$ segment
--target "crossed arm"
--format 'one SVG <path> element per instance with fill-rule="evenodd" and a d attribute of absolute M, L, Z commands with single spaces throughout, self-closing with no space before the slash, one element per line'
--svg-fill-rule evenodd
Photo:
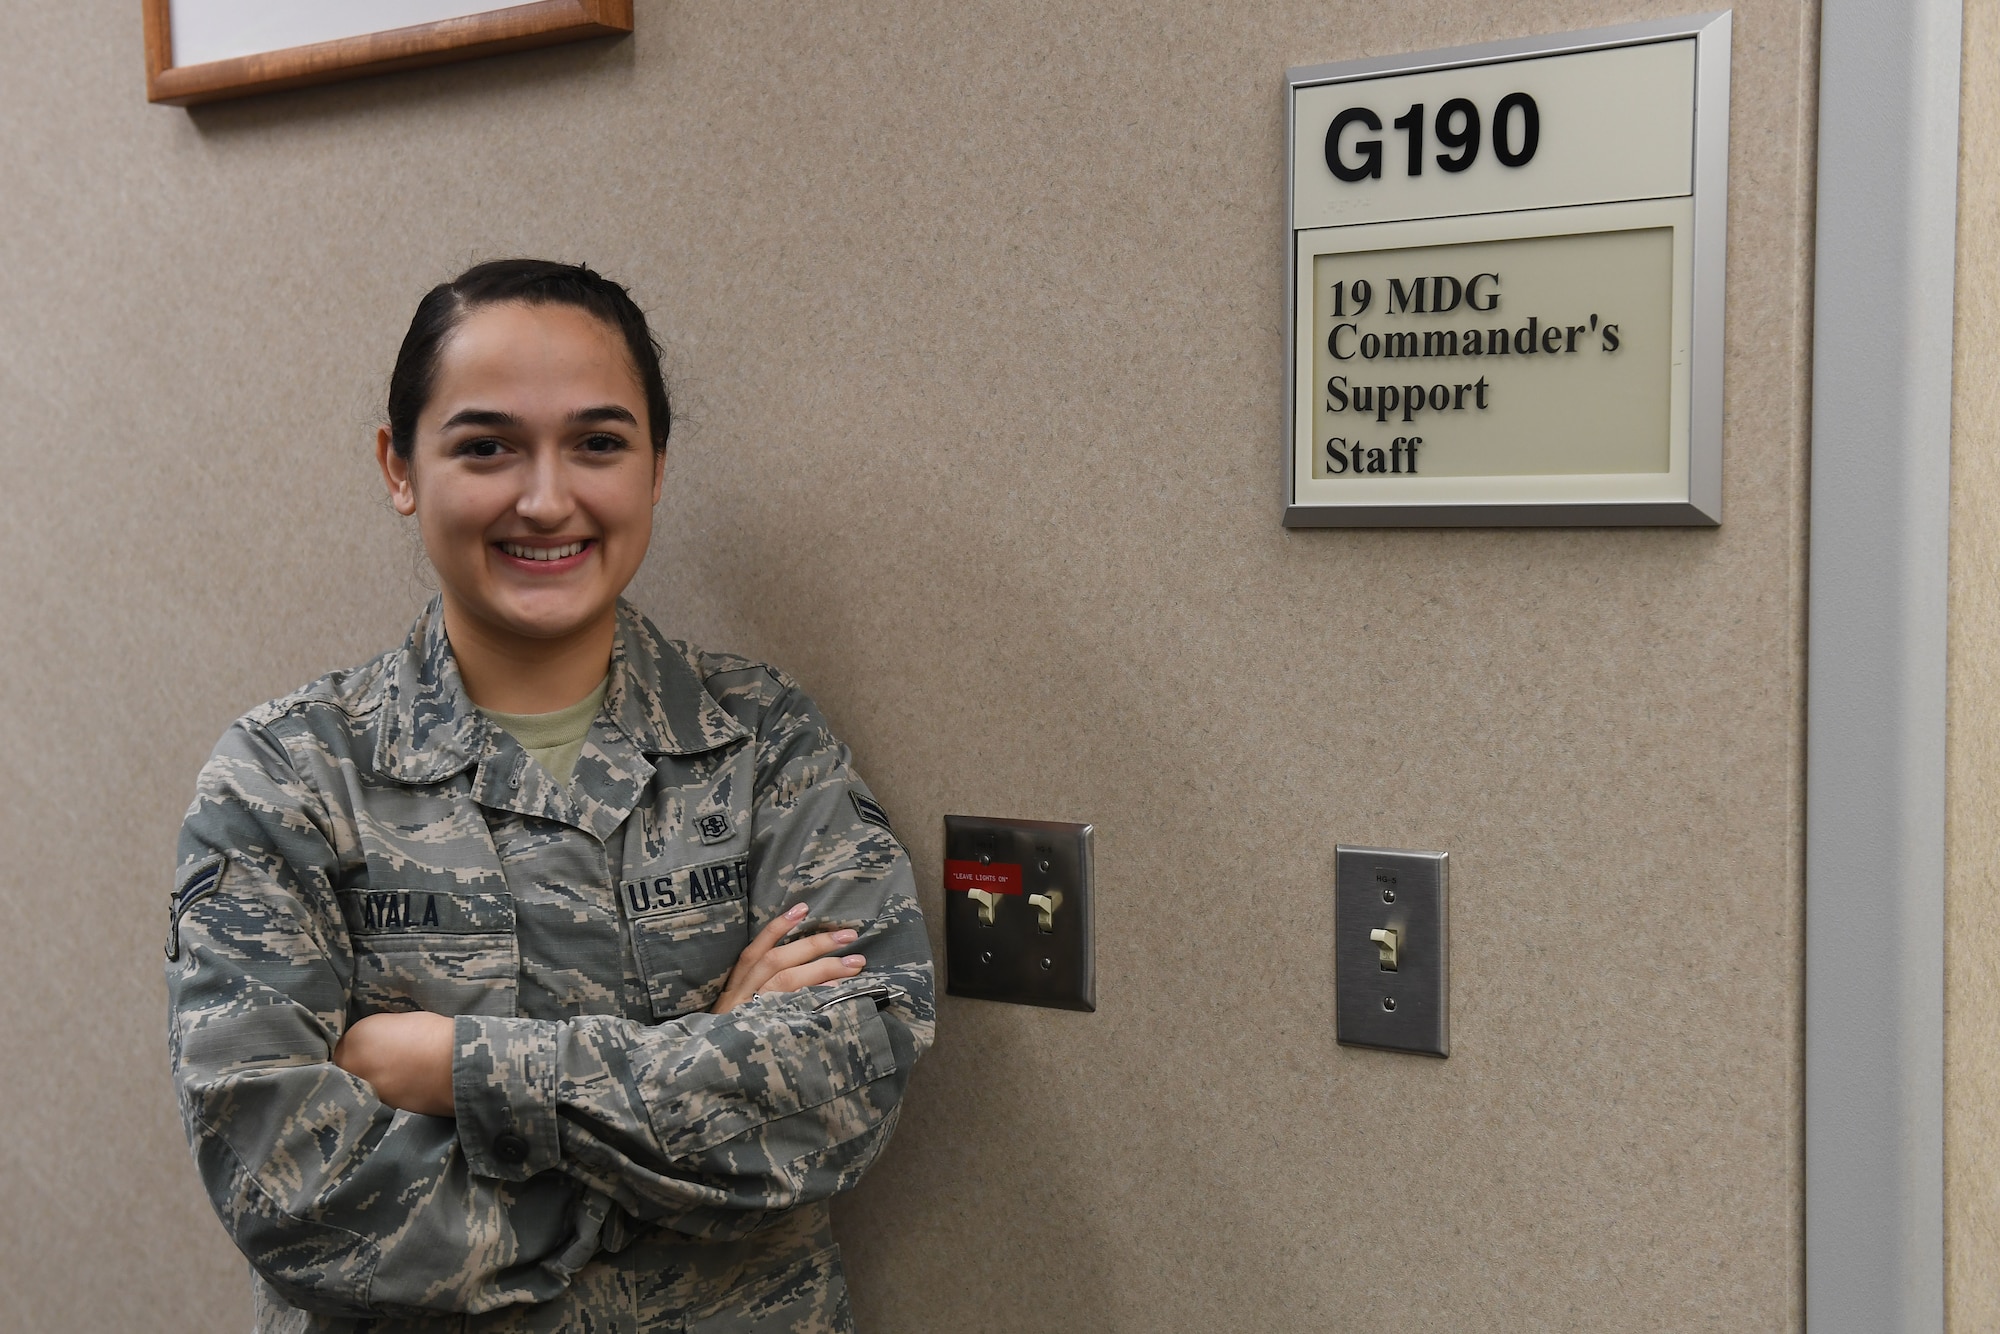
<path fill-rule="evenodd" d="M 454 1018 L 426 1012 L 385 1012 L 366 1016 L 349 1026 L 334 1049 L 333 1064 L 370 1084 L 379 1100 L 393 1108 L 428 1116 L 451 1117 L 455 1112 L 453 1086 Z M 760 994 L 787 993 L 856 976 L 867 963 L 861 954 L 828 957 L 858 937 L 853 929 L 819 933 L 782 945 L 783 937 L 805 917 L 809 906 L 801 902 L 768 923 L 741 953 L 710 1013 L 723 1014 Z"/>
<path fill-rule="evenodd" d="M 345 791 L 326 758 L 328 743 L 245 720 L 217 745 L 183 830 L 168 951 L 169 1041 L 187 1135 L 219 1218 L 262 1277 L 290 1305 L 327 1314 L 474 1313 L 553 1299 L 601 1249 L 613 1211 L 694 1238 L 729 1238 L 757 1228 L 779 1212 L 851 1188 L 888 1140 L 911 1068 L 932 1039 L 931 961 L 905 855 L 849 795 L 859 782 L 808 702 L 789 694 L 762 709 L 755 851 L 773 877 L 770 897 L 808 902 L 806 915 L 778 915 L 741 953 L 712 1012 L 649 1023 L 598 1014 L 557 1021 L 486 1015 L 379 1014 L 351 1021 L 340 916 L 330 907 L 353 831 L 325 795 Z M 785 940 L 814 914 L 859 928 Z"/>

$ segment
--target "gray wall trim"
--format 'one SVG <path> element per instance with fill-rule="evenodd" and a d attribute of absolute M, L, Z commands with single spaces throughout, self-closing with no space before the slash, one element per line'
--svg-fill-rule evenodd
<path fill-rule="evenodd" d="M 1935 1334 L 1943 1329 L 1943 978 L 1947 522 L 1961 11 L 1959 0 L 1827 0 L 1822 7 L 1810 521 L 1806 856 L 1806 1313 L 1811 1334 Z"/>

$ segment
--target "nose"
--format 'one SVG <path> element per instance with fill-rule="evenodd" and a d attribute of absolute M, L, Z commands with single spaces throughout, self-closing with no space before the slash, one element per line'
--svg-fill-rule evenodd
<path fill-rule="evenodd" d="M 573 513 L 574 502 L 561 449 L 536 450 L 523 490 L 516 502 L 516 513 L 539 527 L 554 528 L 561 526 Z"/>

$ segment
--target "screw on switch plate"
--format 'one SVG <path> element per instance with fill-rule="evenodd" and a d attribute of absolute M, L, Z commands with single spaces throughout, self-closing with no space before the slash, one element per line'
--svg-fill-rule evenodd
<path fill-rule="evenodd" d="M 951 995 L 1086 1011 L 1095 1011 L 1092 894 L 1092 826 L 1085 824 L 945 816 L 945 907 L 947 990 Z"/>
<path fill-rule="evenodd" d="M 1336 849 L 1335 922 L 1336 1036 L 1339 1043 L 1442 1056 L 1449 1055 L 1448 996 L 1448 854 L 1343 846 Z"/>

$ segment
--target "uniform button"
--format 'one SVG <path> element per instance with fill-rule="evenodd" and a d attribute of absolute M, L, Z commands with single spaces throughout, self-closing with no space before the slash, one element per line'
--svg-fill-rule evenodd
<path fill-rule="evenodd" d="M 526 1162 L 530 1154 L 530 1148 L 526 1140 L 516 1134 L 509 1132 L 498 1135 L 493 1142 L 492 1149 L 495 1158 L 508 1165 L 518 1165 Z"/>

